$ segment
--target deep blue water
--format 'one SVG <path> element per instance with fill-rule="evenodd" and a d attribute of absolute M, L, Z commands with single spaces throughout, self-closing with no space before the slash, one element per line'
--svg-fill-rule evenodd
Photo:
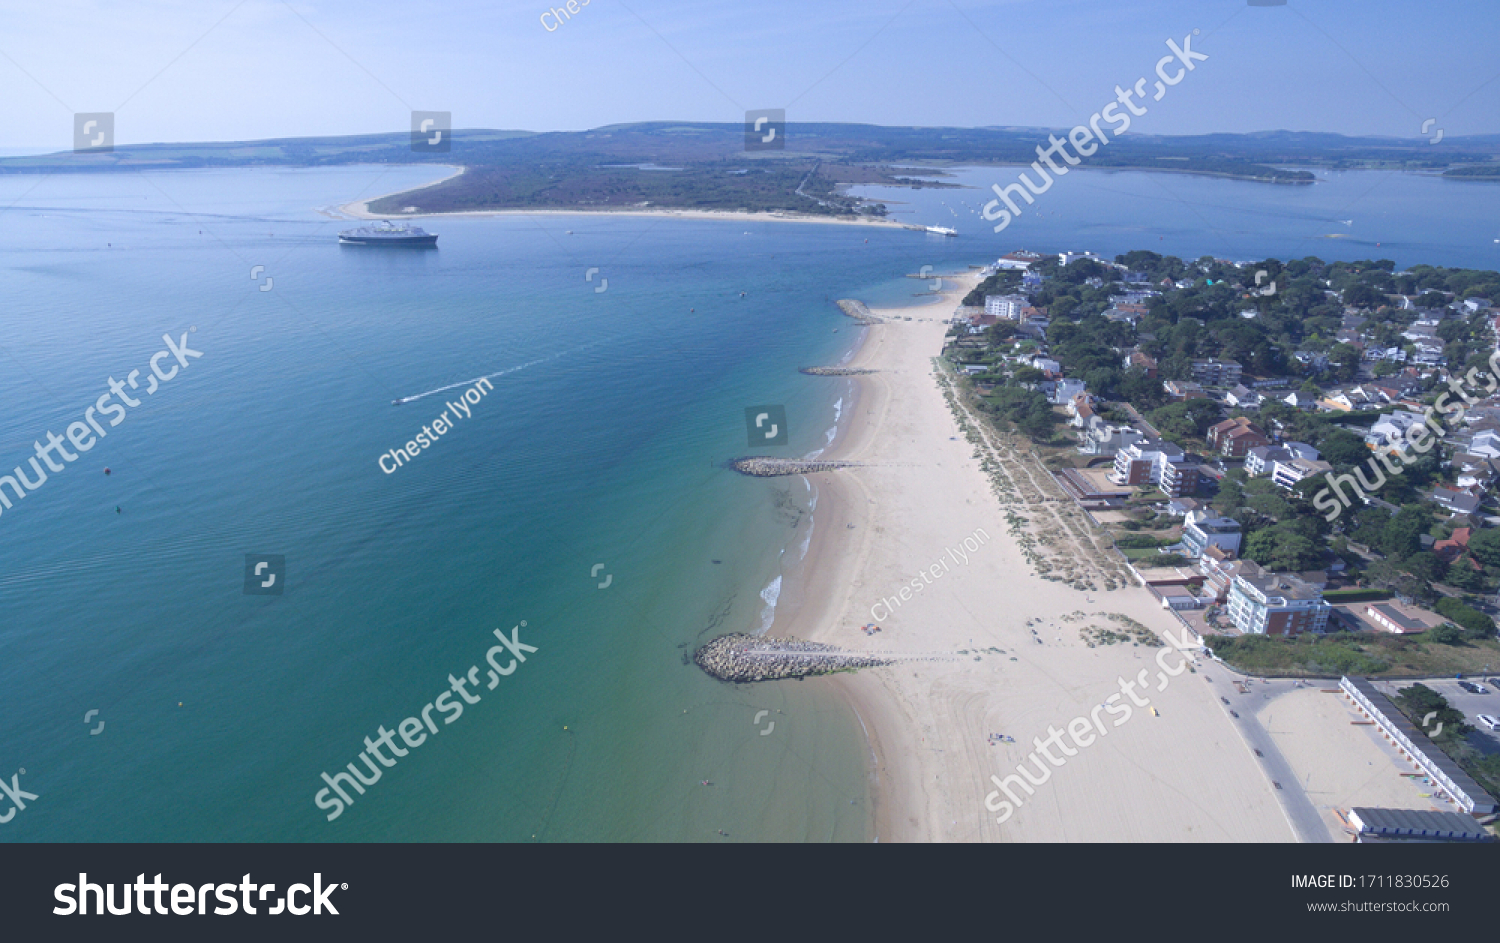
<path fill-rule="evenodd" d="M 316 208 L 421 184 L 430 169 L 348 168 L 0 178 L 0 474 L 28 460 L 49 431 L 61 435 L 111 388 L 183 335 L 203 355 L 125 413 L 125 420 L 0 516 L 0 773 L 40 796 L 0 830 L 0 840 L 721 840 L 865 840 L 869 835 L 866 753 L 856 717 L 813 683 L 733 688 L 710 681 L 683 657 L 712 635 L 763 624 L 766 588 L 803 541 L 808 521 L 782 509 L 809 500 L 801 482 L 743 479 L 722 466 L 747 451 L 746 406 L 785 405 L 791 441 L 762 453 L 800 456 L 822 446 L 847 381 L 798 375 L 797 366 L 837 361 L 856 334 L 831 301 L 908 302 L 922 284 L 900 277 L 925 265 L 952 272 L 1016 247 L 1244 257 L 1308 255 L 1495 267 L 1495 187 L 1404 175 L 1348 174 L 1300 189 L 1136 172 L 1070 175 L 998 237 L 967 212 L 988 191 L 888 191 L 899 220 L 957 226 L 960 239 L 846 226 L 581 216 L 440 219 L 437 251 L 384 253 L 336 245 L 340 227 Z M 373 737 L 421 711 L 474 665 L 482 699 L 414 748 L 331 823 L 313 797 Z M 430 425 L 465 386 L 394 407 L 392 401 L 492 374 L 493 391 L 411 464 L 385 475 L 376 459 Z M 519 639 L 538 648 L 491 692 L 483 683 L 494 630 L 522 623 Z M 245 595 L 245 555 L 284 554 L 283 596 Z M 1014 179 L 1012 167 L 962 171 L 976 187 Z M 781 711 L 769 737 L 754 722 L 760 710 Z"/>

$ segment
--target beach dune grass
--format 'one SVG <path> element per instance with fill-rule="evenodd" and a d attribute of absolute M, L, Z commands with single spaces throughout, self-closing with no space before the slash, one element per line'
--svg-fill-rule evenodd
<path fill-rule="evenodd" d="M 1434 677 L 1482 673 L 1486 665 L 1500 666 L 1500 641 L 1489 639 L 1458 645 L 1433 643 L 1418 636 L 1399 636 L 1382 633 L 1332 633 L 1323 636 L 1305 635 L 1292 638 L 1261 636 L 1206 636 L 1205 643 L 1232 668 L 1259 677 L 1335 677 L 1346 674 L 1374 676 Z"/>

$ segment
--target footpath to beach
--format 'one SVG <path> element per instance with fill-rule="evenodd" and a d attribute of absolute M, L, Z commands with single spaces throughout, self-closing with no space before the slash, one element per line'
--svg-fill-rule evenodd
<path fill-rule="evenodd" d="M 939 304 L 894 310 L 841 303 L 841 309 L 865 323 L 863 343 L 844 368 L 866 372 L 831 381 L 856 384 L 847 424 L 820 461 L 843 466 L 806 473 L 817 490 L 816 526 L 793 597 L 801 602 L 780 606 L 768 635 L 820 643 L 847 659 L 862 655 L 891 661 L 823 679 L 846 695 L 869 735 L 875 834 L 882 841 L 1295 841 L 1268 780 L 1221 707 L 1202 667 L 1155 640 L 1181 628 L 1128 574 L 1022 441 L 995 431 L 965 404 L 961 383 L 937 363 L 949 317 L 975 277 L 955 277 Z M 1035 746 L 1100 706 L 1128 680 L 1150 670 L 1152 711 L 1140 709 L 1090 745 L 1047 765 Z M 1037 784 L 1002 825 L 985 800 L 997 791 L 992 777 L 1012 776 L 1035 757 Z M 979 549 L 936 568 L 948 548 L 981 531 L 987 539 Z M 1188 666 L 1155 689 L 1158 652 Z M 970 653 L 937 660 L 896 658 L 935 652 Z M 860 630 L 873 621 L 881 625 L 878 639 Z"/>

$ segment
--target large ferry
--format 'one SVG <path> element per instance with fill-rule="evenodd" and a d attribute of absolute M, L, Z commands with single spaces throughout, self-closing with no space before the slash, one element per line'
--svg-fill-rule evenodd
<path fill-rule="evenodd" d="M 435 246 L 438 236 L 427 232 L 421 228 L 403 223 L 398 224 L 387 221 L 381 221 L 372 225 L 344 231 L 339 234 L 340 244 L 415 247 L 428 247 Z"/>
<path fill-rule="evenodd" d="M 924 228 L 926 232 L 945 236 L 954 237 L 958 235 L 957 231 L 952 228 L 937 226 L 928 226 Z"/>

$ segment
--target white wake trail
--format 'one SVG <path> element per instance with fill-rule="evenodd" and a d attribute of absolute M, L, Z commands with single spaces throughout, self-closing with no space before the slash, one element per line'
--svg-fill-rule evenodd
<path fill-rule="evenodd" d="M 560 352 L 490 374 L 437 388 L 429 391 L 401 398 L 395 401 L 396 404 L 404 404 L 453 389 L 469 386 L 481 380 L 495 378 L 514 373 L 532 366 L 585 350 L 593 346 L 597 346 L 597 342 L 572 350 Z"/>

